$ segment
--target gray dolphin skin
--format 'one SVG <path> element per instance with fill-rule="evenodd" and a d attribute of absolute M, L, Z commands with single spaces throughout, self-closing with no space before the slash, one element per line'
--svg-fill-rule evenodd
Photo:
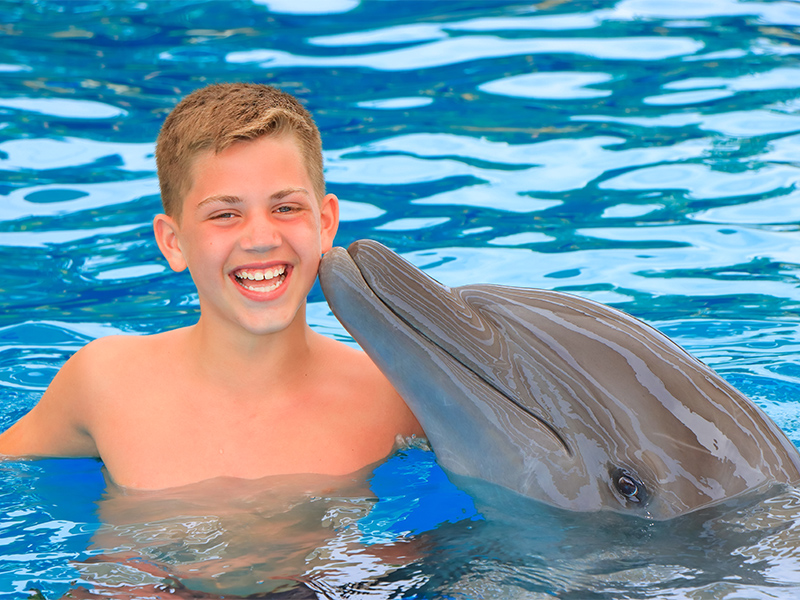
<path fill-rule="evenodd" d="M 335 247 L 324 256 L 320 269 L 321 285 L 332 311 L 398 390 L 420 421 L 442 467 L 453 474 L 485 480 L 556 507 L 577 511 L 611 510 L 657 520 L 670 519 L 753 490 L 800 482 L 800 453 L 784 434 L 759 408 L 709 368 L 659 332 L 624 312 L 572 295 L 550 291 L 489 285 L 443 286 L 378 242 L 361 240 L 346 249 Z"/>

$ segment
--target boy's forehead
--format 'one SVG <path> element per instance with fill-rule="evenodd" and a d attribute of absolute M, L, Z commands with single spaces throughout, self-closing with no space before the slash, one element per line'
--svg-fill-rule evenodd
<path fill-rule="evenodd" d="M 191 159 L 188 171 L 192 182 L 195 180 L 199 166 L 213 162 L 227 160 L 229 156 L 256 145 L 263 145 L 263 142 L 272 142 L 280 144 L 291 143 L 291 150 L 284 148 L 265 154 L 261 158 L 265 164 L 275 159 L 294 155 L 297 161 L 305 168 L 305 163 L 300 146 L 295 136 L 291 134 L 280 134 L 278 135 L 264 135 L 249 139 L 238 139 L 220 148 L 208 148 L 201 150 Z"/>
<path fill-rule="evenodd" d="M 288 153 L 286 148 L 281 149 L 279 158 L 293 160 L 302 171 L 303 177 L 309 181 L 309 186 L 290 186 L 278 192 L 277 195 L 287 195 L 293 191 L 307 194 L 311 197 L 315 197 L 315 192 L 307 164 L 304 158 L 299 142 L 293 133 L 283 133 L 278 135 L 264 135 L 251 139 L 236 140 L 227 146 L 219 150 L 208 148 L 200 151 L 192 158 L 187 175 L 184 192 L 182 196 L 182 209 L 186 209 L 199 175 L 203 173 L 217 161 L 227 161 L 232 154 L 258 143 L 267 140 L 276 142 L 280 144 L 287 142 L 291 144 L 292 149 Z M 266 167 L 274 157 L 278 157 L 277 152 L 261 156 L 261 161 Z"/>

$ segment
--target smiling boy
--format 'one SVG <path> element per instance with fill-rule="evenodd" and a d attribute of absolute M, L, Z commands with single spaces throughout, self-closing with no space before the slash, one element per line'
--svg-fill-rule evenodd
<path fill-rule="evenodd" d="M 112 480 L 121 486 L 144 489 L 172 487 L 221 476 L 252 478 L 291 473 L 347 474 L 380 460 L 390 454 L 397 436 L 422 435 L 421 428 L 400 397 L 365 354 L 312 331 L 305 320 L 306 297 L 315 280 L 321 254 L 330 249 L 338 226 L 338 199 L 325 193 L 319 133 L 310 115 L 295 98 L 272 87 L 250 84 L 225 84 L 206 87 L 187 96 L 166 119 L 158 138 L 156 155 L 164 212 L 153 219 L 157 243 L 173 271 L 188 269 L 198 290 L 201 314 L 196 325 L 148 336 L 112 336 L 93 341 L 66 362 L 36 406 L 0 437 L 0 454 L 11 456 L 92 456 L 101 457 Z"/>

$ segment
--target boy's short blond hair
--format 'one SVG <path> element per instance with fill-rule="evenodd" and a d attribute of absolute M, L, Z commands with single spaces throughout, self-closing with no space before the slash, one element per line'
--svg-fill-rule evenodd
<path fill-rule="evenodd" d="M 156 161 L 164 213 L 176 219 L 180 219 L 183 199 L 192 186 L 192 165 L 198 155 L 209 150 L 219 153 L 237 141 L 254 139 L 264 136 L 294 135 L 313 185 L 315 193 L 320 201 L 325 194 L 321 137 L 311 115 L 294 96 L 268 85 L 244 83 L 213 84 L 190 93 L 174 108 L 163 123 L 156 144 Z"/>

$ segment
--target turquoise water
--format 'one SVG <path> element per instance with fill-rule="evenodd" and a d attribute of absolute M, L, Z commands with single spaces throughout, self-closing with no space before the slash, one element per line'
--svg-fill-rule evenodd
<path fill-rule="evenodd" d="M 448 285 L 489 282 L 569 291 L 622 308 L 656 326 L 720 372 L 770 414 L 795 443 L 800 443 L 797 395 L 800 384 L 800 191 L 800 3 L 704 1 L 441 2 L 329 0 L 226 1 L 0 1 L 0 428 L 6 428 L 34 404 L 65 359 L 92 338 L 115 333 L 144 334 L 189 324 L 197 317 L 197 299 L 188 276 L 169 272 L 152 239 L 150 221 L 160 207 L 152 152 L 160 122 L 181 96 L 209 82 L 243 80 L 273 83 L 299 96 L 316 116 L 323 135 L 329 188 L 343 200 L 339 245 L 364 237 L 379 239 Z M 0 595 L 24 598 L 31 587 L 56 598 L 75 585 L 97 584 L 115 598 L 143 572 L 133 563 L 112 572 L 91 558 L 126 551 L 181 573 L 200 563 L 190 587 L 243 595 L 265 591 L 270 577 L 290 575 L 278 558 L 299 555 L 321 598 L 793 598 L 800 592 L 799 496 L 794 491 L 763 502 L 663 526 L 566 515 L 539 507 L 531 514 L 472 501 L 449 484 L 429 453 L 413 448 L 394 457 L 359 485 L 333 495 L 309 485 L 280 498 L 249 491 L 254 500 L 225 523 L 207 520 L 217 507 L 192 512 L 196 528 L 186 532 L 175 508 L 198 502 L 192 497 L 126 498 L 106 487 L 96 461 L 60 460 L 0 464 Z M 310 321 L 317 330 L 350 342 L 315 287 L 310 297 Z M 245 539 L 255 513 L 274 529 Z"/>

